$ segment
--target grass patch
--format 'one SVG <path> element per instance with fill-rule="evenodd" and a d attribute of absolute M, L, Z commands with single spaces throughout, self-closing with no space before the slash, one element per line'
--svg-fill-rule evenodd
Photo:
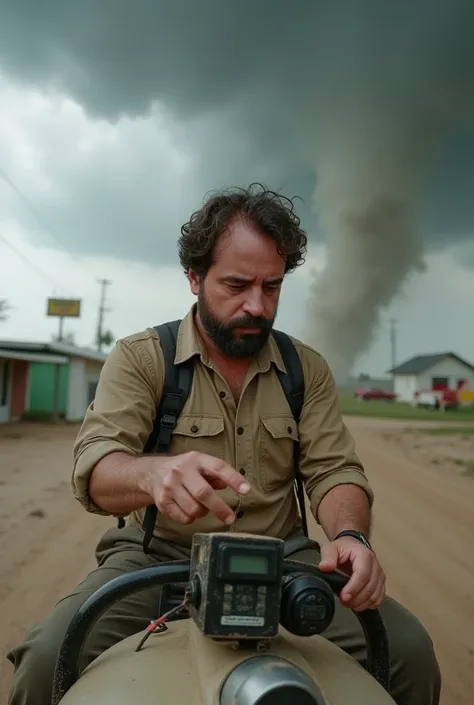
<path fill-rule="evenodd" d="M 414 407 L 407 403 L 399 402 L 390 402 L 374 400 L 368 401 L 361 401 L 346 393 L 339 394 L 339 403 L 341 411 L 344 415 L 349 415 L 362 416 L 376 418 L 387 418 L 413 420 L 423 420 L 449 422 L 457 423 L 464 422 L 474 422 L 474 407 L 462 407 L 454 411 L 443 412 Z M 460 432 L 464 433 L 465 429 Z"/>
<path fill-rule="evenodd" d="M 422 433 L 431 435 L 442 436 L 456 435 L 467 436 L 474 436 L 474 426 L 454 426 L 441 427 L 421 428 L 415 428 L 405 429 L 409 432 Z"/>

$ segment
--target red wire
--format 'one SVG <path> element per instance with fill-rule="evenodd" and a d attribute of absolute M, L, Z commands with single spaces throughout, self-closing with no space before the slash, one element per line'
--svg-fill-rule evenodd
<path fill-rule="evenodd" d="M 179 612 L 187 606 L 188 600 L 188 593 L 181 604 L 173 608 L 149 624 L 146 629 L 143 637 L 140 641 L 135 651 L 140 651 L 145 642 L 151 633 L 155 633 L 157 629 L 163 625 L 169 617 Z M 167 628 L 165 626 L 165 631 Z"/>
<path fill-rule="evenodd" d="M 152 632 L 158 627 L 162 625 L 166 620 L 170 613 L 166 613 L 154 621 L 152 621 L 148 627 L 146 629 L 147 632 Z"/>

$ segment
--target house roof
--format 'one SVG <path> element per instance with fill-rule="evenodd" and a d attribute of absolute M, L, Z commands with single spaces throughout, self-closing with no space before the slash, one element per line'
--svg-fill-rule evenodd
<path fill-rule="evenodd" d="M 47 363 L 64 364 L 68 362 L 68 357 L 52 354 L 44 354 L 32 352 L 7 350 L 0 348 L 0 359 Z"/>
<path fill-rule="evenodd" d="M 18 351 L 30 353 L 48 354 L 53 354 L 70 357 L 77 357 L 89 360 L 104 362 L 109 355 L 92 349 L 55 341 L 50 343 L 22 341 L 10 341 L 0 340 L 0 348 L 4 351 Z"/>
<path fill-rule="evenodd" d="M 443 353 L 419 355 L 411 358 L 390 370 L 391 374 L 420 374 L 434 367 L 437 363 L 449 358 L 453 358 L 462 364 L 474 371 L 474 365 L 473 365 L 452 352 L 445 352 Z"/>

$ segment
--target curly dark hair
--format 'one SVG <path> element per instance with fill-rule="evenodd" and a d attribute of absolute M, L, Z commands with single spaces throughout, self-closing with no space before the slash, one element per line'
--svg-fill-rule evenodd
<path fill-rule="evenodd" d="M 213 262 L 214 248 L 219 237 L 226 229 L 231 220 L 237 217 L 242 217 L 270 236 L 276 242 L 278 251 L 285 258 L 285 274 L 294 270 L 305 261 L 307 242 L 307 234 L 300 227 L 300 220 L 294 211 L 293 201 L 266 188 L 258 183 L 253 183 L 247 188 L 231 188 L 216 192 L 205 201 L 202 208 L 193 213 L 189 221 L 181 227 L 181 236 L 178 241 L 180 262 L 186 274 L 190 269 L 204 278 Z"/>

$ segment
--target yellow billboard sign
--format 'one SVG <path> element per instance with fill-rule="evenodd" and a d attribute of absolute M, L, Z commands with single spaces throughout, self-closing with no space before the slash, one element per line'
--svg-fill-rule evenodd
<path fill-rule="evenodd" d="M 47 304 L 47 316 L 68 317 L 80 317 L 81 300 L 71 299 L 65 299 L 49 298 Z"/>

